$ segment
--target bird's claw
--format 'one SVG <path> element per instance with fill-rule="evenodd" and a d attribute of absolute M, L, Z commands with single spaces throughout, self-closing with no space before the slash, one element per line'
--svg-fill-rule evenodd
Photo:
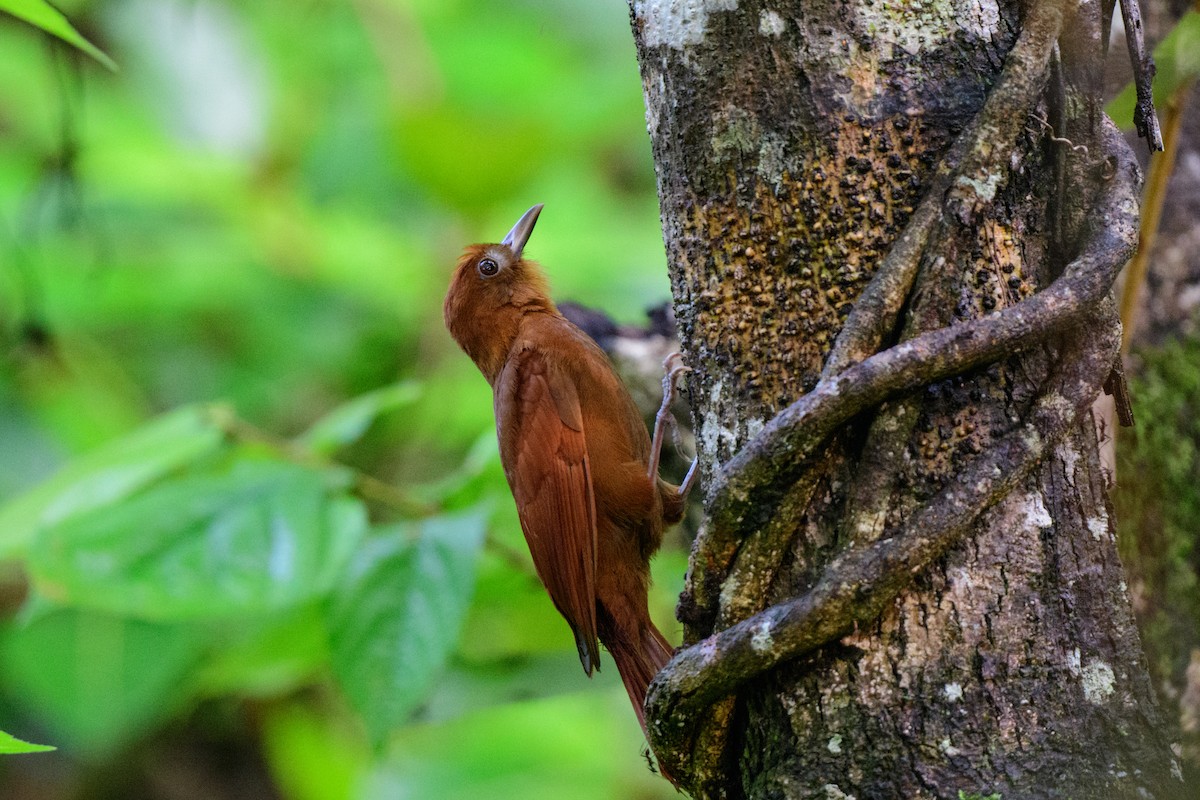
<path fill-rule="evenodd" d="M 686 364 L 682 352 L 676 351 L 670 354 L 664 359 L 663 366 L 667 378 L 673 381 L 678 376 L 692 371 L 692 368 Z"/>
<path fill-rule="evenodd" d="M 654 432 L 652 438 L 652 450 L 648 473 L 652 480 L 657 478 L 658 465 L 661 448 L 666 427 L 675 423 L 670 411 L 676 393 L 676 382 L 679 376 L 693 370 L 683 362 L 683 354 L 677 351 L 670 354 L 664 359 L 663 366 L 665 373 L 663 379 L 663 398 L 661 406 L 656 416 Z M 694 469 L 689 471 L 689 478 L 693 476 Z M 685 482 L 690 486 L 690 481 Z"/>

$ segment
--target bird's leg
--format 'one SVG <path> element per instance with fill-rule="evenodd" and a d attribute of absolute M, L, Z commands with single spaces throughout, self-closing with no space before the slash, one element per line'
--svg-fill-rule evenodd
<path fill-rule="evenodd" d="M 663 397 L 662 403 L 656 417 L 652 440 L 651 455 L 647 471 L 648 476 L 652 481 L 657 479 L 661 449 L 667 425 L 672 424 L 670 408 L 675 397 L 677 377 L 692 370 L 683 363 L 683 359 L 679 351 L 671 354 L 664 360 Z M 684 497 L 694 481 L 696 470 L 696 462 L 694 461 L 680 489 L 680 495 Z"/>

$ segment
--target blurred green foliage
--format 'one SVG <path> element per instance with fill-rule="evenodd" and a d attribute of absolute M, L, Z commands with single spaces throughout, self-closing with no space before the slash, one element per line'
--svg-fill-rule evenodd
<path fill-rule="evenodd" d="M 668 291 L 635 55 L 624 0 L 73 0 L 57 3 L 81 35 L 120 64 L 115 73 L 25 23 L 0 15 L 0 486 L 0 729 L 60 747 L 50 756 L 72 780 L 40 782 L 37 797 L 109 797 L 86 783 L 95 770 L 137 770 L 137 755 L 157 746 L 166 731 L 209 726 L 260 753 L 281 798 L 674 797 L 640 759 L 641 733 L 613 669 L 588 683 L 578 666 L 571 638 L 534 576 L 495 452 L 489 388 L 441 327 L 441 297 L 460 248 L 471 241 L 498 239 L 533 202 L 547 203 L 528 252 L 544 264 L 558 296 L 583 301 L 631 322 Z M 666 629 L 686 559 L 680 547 L 659 556 L 654 611 Z M 29 762 L 0 761 L 0 797 L 22 784 Z"/>
<path fill-rule="evenodd" d="M 1197 545 L 1197 533 L 1200 529 L 1200 336 L 1195 334 L 1167 342 L 1161 348 L 1139 350 L 1140 367 L 1131 382 L 1131 392 L 1136 404 L 1137 426 L 1120 431 L 1116 451 L 1118 480 L 1115 493 L 1120 551 L 1129 576 L 1152 674 L 1160 687 L 1171 687 L 1166 694 L 1176 698 L 1185 684 L 1185 672 L 1194 649 L 1200 648 L 1200 549 Z"/>

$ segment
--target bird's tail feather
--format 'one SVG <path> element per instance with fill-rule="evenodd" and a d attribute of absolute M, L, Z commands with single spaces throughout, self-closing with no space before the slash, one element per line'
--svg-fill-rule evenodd
<path fill-rule="evenodd" d="M 612 656 L 643 731 L 647 731 L 643 707 L 649 683 L 672 657 L 674 650 L 661 633 L 651 622 L 635 635 L 618 635 L 607 638 L 606 644 Z"/>

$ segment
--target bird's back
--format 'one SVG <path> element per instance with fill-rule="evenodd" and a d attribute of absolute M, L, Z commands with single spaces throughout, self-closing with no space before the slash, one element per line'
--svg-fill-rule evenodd
<path fill-rule="evenodd" d="M 545 354 L 573 379 L 578 394 L 598 511 L 625 524 L 635 523 L 654 513 L 655 485 L 647 475 L 651 441 L 640 412 L 603 350 L 584 332 L 560 314 L 530 314 L 522 327 L 529 334 L 518 337 L 518 343 L 524 340 L 529 343 L 554 341 L 554 352 Z"/>

